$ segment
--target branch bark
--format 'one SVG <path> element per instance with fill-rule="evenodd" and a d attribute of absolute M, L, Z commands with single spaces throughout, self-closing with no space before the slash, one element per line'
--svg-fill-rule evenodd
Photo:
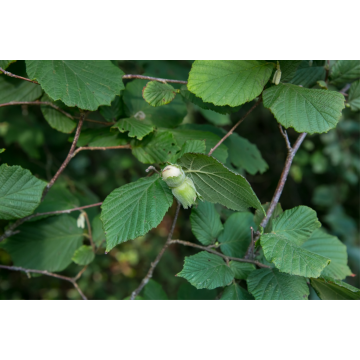
<path fill-rule="evenodd" d="M 168 235 L 167 240 L 164 245 L 154 261 L 155 262 L 152 262 L 147 274 L 146 275 L 141 282 L 137 289 L 133 291 L 131 295 L 130 300 L 135 300 L 136 296 L 140 293 L 143 288 L 149 281 L 153 274 L 155 268 L 161 259 L 165 251 L 170 244 L 177 220 L 178 217 L 181 204 L 178 202 L 176 211 L 174 219 L 172 225 L 171 229 Z"/>
<path fill-rule="evenodd" d="M 187 84 L 187 81 L 178 80 L 168 79 L 159 78 L 147 76 L 141 75 L 136 75 L 128 74 L 121 77 L 124 79 L 143 79 L 148 80 L 157 81 L 165 83 L 172 83 Z"/>
<path fill-rule="evenodd" d="M 32 83 L 39 84 L 37 81 L 28 79 L 29 78 L 22 77 L 11 73 L 5 70 L 0 67 L 0 72 L 2 72 L 6 75 L 10 77 L 11 77 L 27 81 Z"/>

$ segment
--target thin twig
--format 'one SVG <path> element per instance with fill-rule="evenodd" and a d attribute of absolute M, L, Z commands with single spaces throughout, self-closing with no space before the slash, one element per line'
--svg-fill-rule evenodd
<path fill-rule="evenodd" d="M 65 168 L 71 159 L 75 150 L 76 145 L 79 138 L 85 115 L 83 113 L 78 124 L 74 138 L 71 147 L 67 156 L 63 163 L 57 172 L 47 185 L 44 190 L 41 201 L 43 201 L 44 198 L 59 176 Z"/>
<path fill-rule="evenodd" d="M 208 155 L 209 156 L 211 156 L 214 151 L 231 135 L 234 131 L 246 118 L 262 101 L 262 97 L 260 96 L 258 101 L 254 104 L 244 116 L 237 122 L 223 138 L 211 149 Z"/>
<path fill-rule="evenodd" d="M 113 146 L 105 147 L 80 147 L 76 150 L 73 152 L 72 157 L 73 157 L 79 152 L 85 150 L 101 150 L 118 149 L 131 149 L 131 145 L 130 144 L 126 144 L 126 145 Z"/>
<path fill-rule="evenodd" d="M 83 300 L 87 300 L 87 298 L 83 293 L 76 282 L 77 279 L 81 276 L 82 272 L 77 275 L 76 277 L 72 278 L 61 275 L 54 273 L 49 272 L 45 270 L 40 270 L 21 268 L 23 267 L 10 266 L 0 265 L 0 268 L 7 269 L 7 270 L 24 272 L 27 274 L 32 273 L 36 273 L 56 278 L 72 283 L 72 284 L 79 293 Z"/>
<path fill-rule="evenodd" d="M 348 95 L 346 92 L 350 89 L 351 85 L 350 83 L 349 83 L 345 85 L 344 88 L 341 89 L 340 92 L 342 94 L 345 96 L 349 96 Z"/>
<path fill-rule="evenodd" d="M 96 248 L 94 243 L 93 240 L 92 235 L 91 226 L 88 215 L 87 214 L 85 211 L 82 211 L 82 212 L 85 217 L 86 223 L 87 223 L 88 233 L 89 236 L 88 237 L 94 253 L 96 252 Z"/>
<path fill-rule="evenodd" d="M 11 73 L 5 70 L 0 67 L 0 72 L 2 72 L 6 75 L 10 77 L 11 77 L 23 80 L 37 84 L 40 84 L 37 81 L 28 79 L 29 78 L 25 78 Z"/>
<path fill-rule="evenodd" d="M 16 232 L 12 231 L 23 223 L 33 218 L 41 216 L 50 215 L 66 214 L 75 211 L 81 211 L 84 209 L 98 206 L 102 205 L 102 202 L 99 203 L 93 204 L 75 208 L 66 210 L 61 210 L 48 212 L 40 213 L 33 214 L 23 218 L 19 219 L 11 225 L 9 227 L 1 237 L 0 235 L 0 242 L 9 237 L 20 231 L 14 231 Z"/>
<path fill-rule="evenodd" d="M 280 132 L 281 133 L 285 140 L 288 151 L 291 151 L 291 144 L 288 137 L 287 132 L 287 131 L 283 129 L 280 123 L 278 124 Z"/>
<path fill-rule="evenodd" d="M 136 75 L 128 74 L 121 77 L 124 79 L 141 79 L 157 81 L 165 83 L 172 83 L 187 84 L 187 81 L 178 80 L 168 79 L 159 78 L 147 76 L 141 75 Z"/>
<path fill-rule="evenodd" d="M 137 289 L 133 291 L 131 295 L 130 300 L 135 300 L 136 296 L 140 293 L 143 288 L 149 281 L 153 274 L 153 272 L 163 255 L 165 251 L 170 244 L 177 220 L 181 204 L 178 202 L 176 211 L 174 219 L 169 233 L 166 241 L 163 247 L 157 256 L 154 262 L 152 262 L 150 267 L 146 275 L 141 282 Z"/>
<path fill-rule="evenodd" d="M 236 261 L 238 262 L 251 263 L 263 268 L 270 268 L 270 267 L 266 265 L 259 262 L 259 261 L 242 258 L 239 258 L 227 256 L 215 250 L 210 249 L 210 248 L 186 241 L 180 240 L 171 240 L 169 244 L 173 244 L 177 243 L 186 246 L 188 246 L 200 249 L 219 256 L 223 258 L 228 262 L 230 260 Z"/>

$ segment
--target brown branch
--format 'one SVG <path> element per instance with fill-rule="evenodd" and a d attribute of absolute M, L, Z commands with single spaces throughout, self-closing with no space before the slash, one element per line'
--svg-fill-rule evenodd
<path fill-rule="evenodd" d="M 121 77 L 124 79 L 141 79 L 157 81 L 165 83 L 172 83 L 187 84 L 187 81 L 178 80 L 166 79 L 153 77 L 141 75 L 136 75 L 128 74 Z"/>
<path fill-rule="evenodd" d="M 161 259 L 165 251 L 170 244 L 172 240 L 171 239 L 174 231 L 178 216 L 181 204 L 178 202 L 176 211 L 175 215 L 170 232 L 169 233 L 166 241 L 163 247 L 157 256 L 154 262 L 152 262 L 150 267 L 146 275 L 141 282 L 137 289 L 133 291 L 131 295 L 130 300 L 135 300 L 136 296 L 140 293 L 143 288 L 149 281 L 153 274 L 153 272 L 155 268 Z"/>
<path fill-rule="evenodd" d="M 73 278 L 68 277 L 54 273 L 49 272 L 45 270 L 42 270 L 28 269 L 20 267 L 12 266 L 0 265 L 0 268 L 9 270 L 13 271 L 17 271 L 24 272 L 27 274 L 32 273 L 36 273 L 56 278 L 72 283 L 72 284 L 79 293 L 83 300 L 87 300 L 87 298 L 83 293 L 76 282 L 76 281 L 82 274 L 85 271 L 86 267 L 84 268 Z"/>
<path fill-rule="evenodd" d="M 77 127 L 76 131 L 71 147 L 67 156 L 63 163 L 57 172 L 47 185 L 44 190 L 41 201 L 43 201 L 44 198 L 59 176 L 65 168 L 73 156 L 78 139 L 79 138 L 85 115 L 83 114 L 81 117 Z"/>
<path fill-rule="evenodd" d="M 39 84 L 37 81 L 28 79 L 29 78 L 25 78 L 11 73 L 5 70 L 0 67 L 0 72 L 2 72 L 6 75 L 10 77 L 11 77 L 27 81 L 32 83 Z"/>
<path fill-rule="evenodd" d="M 88 237 L 94 253 L 96 252 L 96 248 L 94 243 L 93 241 L 91 227 L 90 221 L 88 215 L 85 211 L 82 211 L 83 215 L 84 214 L 87 225 L 88 231 Z"/>
<path fill-rule="evenodd" d="M 209 156 L 211 156 L 214 151 L 231 135 L 234 131 L 246 118 L 262 101 L 262 97 L 260 96 L 258 101 L 254 104 L 246 114 L 237 122 L 223 138 L 211 149 L 208 155 Z"/>
<path fill-rule="evenodd" d="M 236 261 L 238 262 L 249 263 L 257 265 L 258 267 L 265 268 L 270 268 L 270 267 L 266 265 L 259 262 L 259 261 L 242 258 L 240 258 L 232 257 L 224 255 L 221 253 L 208 247 L 203 246 L 192 243 L 187 241 L 179 240 L 171 240 L 169 244 L 173 244 L 177 243 L 186 246 L 188 246 L 200 249 L 219 256 L 226 260 L 227 262 L 230 260 Z"/>
<path fill-rule="evenodd" d="M 79 152 L 85 150 L 101 150 L 118 149 L 131 149 L 131 145 L 130 144 L 126 144 L 126 145 L 113 146 L 105 147 L 80 147 L 76 150 L 73 152 L 72 157 L 73 157 Z"/>
<path fill-rule="evenodd" d="M 102 205 L 102 202 L 98 203 L 75 208 L 66 210 L 61 210 L 48 212 L 40 213 L 33 214 L 23 218 L 19 219 L 11 225 L 9 227 L 1 237 L 0 235 L 0 242 L 16 233 L 18 233 L 18 231 L 14 232 L 13 230 L 19 226 L 23 223 L 33 218 L 41 216 L 50 215 L 66 214 L 75 211 L 81 211 L 84 209 Z"/>

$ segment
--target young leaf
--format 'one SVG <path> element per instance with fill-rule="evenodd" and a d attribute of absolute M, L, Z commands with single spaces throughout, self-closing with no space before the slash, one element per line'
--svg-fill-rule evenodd
<path fill-rule="evenodd" d="M 191 227 L 193 233 L 199 242 L 205 245 L 210 245 L 214 243 L 223 229 L 223 226 L 220 220 L 220 215 L 216 211 L 214 205 L 208 202 L 199 202 L 198 206 L 192 208 L 190 217 Z"/>
<path fill-rule="evenodd" d="M 235 279 L 244 280 L 246 280 L 251 272 L 255 270 L 257 270 L 256 269 L 255 265 L 249 263 L 245 263 L 234 261 L 230 261 L 229 266 L 230 264 L 230 267 L 234 273 L 235 277 Z"/>
<path fill-rule="evenodd" d="M 234 107 L 250 101 L 259 96 L 270 77 L 275 64 L 263 61 L 223 60 L 199 60 L 194 62 L 189 75 L 188 89 L 205 102 L 210 102 L 218 106 L 228 105 Z"/>
<path fill-rule="evenodd" d="M 159 178 L 159 175 L 156 174 L 150 177 L 142 178 L 132 183 L 127 184 L 115 190 L 107 196 L 102 206 L 101 220 L 104 226 L 106 237 L 106 251 L 110 251 L 115 246 L 128 240 L 133 239 L 146 234 L 150 230 L 159 225 L 173 201 L 173 197 L 171 191 L 164 181 Z"/>
<path fill-rule="evenodd" d="M 150 279 L 144 288 L 143 292 L 143 296 L 144 300 L 168 300 L 168 296 L 167 295 L 160 284 L 151 279 Z"/>
<path fill-rule="evenodd" d="M 198 191 L 204 200 L 214 203 L 219 203 L 233 210 L 244 210 L 249 207 L 253 207 L 257 209 L 262 209 L 261 203 L 256 196 L 248 182 L 243 177 L 232 172 L 215 159 L 206 155 L 198 154 L 185 154 L 178 160 L 178 164 L 184 168 L 186 175 L 192 179 Z"/>
<path fill-rule="evenodd" d="M 72 258 L 72 259 L 76 264 L 84 266 L 89 264 L 94 260 L 95 256 L 95 255 L 91 246 L 83 245 L 77 249 L 74 254 Z"/>
<path fill-rule="evenodd" d="M 135 137 L 140 140 L 142 140 L 144 136 L 145 136 L 154 131 L 155 127 L 152 125 L 147 124 L 142 121 L 135 118 L 126 118 L 118 121 L 112 128 L 117 128 L 121 133 L 128 132 L 128 136 L 131 137 Z"/>
<path fill-rule="evenodd" d="M 276 269 L 260 269 L 252 272 L 247 279 L 248 291 L 254 296 L 256 300 L 308 300 L 309 290 L 305 277 L 293 276 L 280 272 Z"/>
<path fill-rule="evenodd" d="M 177 299 L 180 300 L 214 300 L 217 294 L 217 290 L 196 289 L 195 287 L 188 283 L 183 283 L 179 288 L 177 295 Z"/>
<path fill-rule="evenodd" d="M 123 72 L 109 61 L 105 60 L 94 61 L 84 60 L 59 60 L 55 61 L 41 60 L 26 60 L 26 66 L 27 72 L 30 78 L 38 81 L 46 93 L 54 100 L 61 100 L 68 106 L 76 106 L 82 109 L 95 111 L 101 105 L 110 105 L 115 96 L 120 94 L 120 92 L 124 87 L 122 80 Z"/>
<path fill-rule="evenodd" d="M 142 93 L 143 97 L 148 104 L 155 107 L 164 105 L 168 104 L 175 98 L 177 93 L 179 90 L 174 89 L 170 84 L 158 82 L 159 81 L 149 81 L 143 89 Z"/>
<path fill-rule="evenodd" d="M 62 271 L 71 263 L 71 259 L 75 251 L 81 244 L 83 236 L 83 230 L 77 227 L 76 220 L 68 215 L 62 215 L 44 219 L 35 223 L 25 223 L 19 227 L 20 233 L 16 234 L 5 240 L 1 245 L 10 255 L 15 265 L 31 269 L 45 270 L 53 272 Z"/>
<path fill-rule="evenodd" d="M 360 109 L 360 80 L 358 80 L 351 84 L 350 91 L 349 89 L 348 103 L 350 106 L 352 111 L 359 111 Z"/>
<path fill-rule="evenodd" d="M 360 60 L 338 60 L 332 67 L 330 72 L 331 82 L 336 85 L 341 85 L 348 82 L 351 82 L 360 78 Z"/>
<path fill-rule="evenodd" d="M 225 289 L 220 299 L 221 300 L 254 300 L 254 297 L 248 292 L 237 284 L 235 283 L 234 283 L 225 288 Z"/>
<path fill-rule="evenodd" d="M 5 76 L 0 76 L 0 103 L 5 103 L 15 101 L 33 101 L 41 97 L 42 93 L 42 90 L 40 86 L 36 84 L 30 82 L 18 80 L 17 85 L 14 85 L 14 83 L 7 80 Z"/>
<path fill-rule="evenodd" d="M 224 231 L 220 235 L 218 240 L 221 245 L 220 248 L 223 253 L 228 256 L 236 257 L 240 258 L 244 256 L 249 245 L 251 241 L 251 231 L 250 227 L 255 228 L 255 224 L 253 220 L 253 215 L 248 212 L 239 212 L 231 215 L 226 221 L 224 225 Z"/>
<path fill-rule="evenodd" d="M 348 258 L 346 247 L 337 237 L 329 235 L 322 230 L 317 228 L 313 233 L 309 239 L 302 245 L 302 248 L 322 256 L 329 258 L 332 262 L 322 271 L 321 275 L 330 277 L 336 279 L 343 280 L 347 276 L 353 274 L 347 264 Z"/>
<path fill-rule="evenodd" d="M 33 176 L 29 170 L 24 169 L 19 166 L 9 166 L 6 164 L 0 165 L 0 219 L 9 220 L 25 217 L 26 216 L 32 214 L 39 204 L 44 189 L 47 184 L 45 181 L 40 180 Z"/>
<path fill-rule="evenodd" d="M 310 279 L 311 286 L 313 287 L 320 299 L 325 300 L 360 300 L 360 290 L 344 282 L 330 278 L 326 277 L 327 278 Z"/>
<path fill-rule="evenodd" d="M 316 84 L 316 82 L 320 80 L 324 80 L 326 72 L 324 65 L 325 65 L 325 62 L 321 60 L 319 61 L 302 60 L 295 74 L 288 82 L 296 85 L 300 85 L 306 88 L 309 88 Z M 284 82 L 283 77 L 281 78 L 282 82 Z"/>
<path fill-rule="evenodd" d="M 308 89 L 290 84 L 280 84 L 277 86 L 273 86 L 264 91 L 263 96 L 263 102 L 265 107 L 270 109 L 279 123 L 286 128 L 292 127 L 298 132 L 306 132 L 311 134 L 327 132 L 329 130 L 336 127 L 337 123 L 341 116 L 341 112 L 344 107 L 344 96 L 338 92 L 326 90 Z"/>
<path fill-rule="evenodd" d="M 213 289 L 218 287 L 225 286 L 233 280 L 234 276 L 232 271 L 221 257 L 204 251 L 202 251 L 195 255 L 187 257 L 186 256 L 184 266 L 181 272 L 176 275 L 182 277 L 189 281 L 194 286 L 198 289 L 206 288 L 207 289 Z"/>
<path fill-rule="evenodd" d="M 126 85 L 123 97 L 124 104 L 126 105 L 126 113 L 129 118 L 133 117 L 138 118 L 140 115 L 140 118 L 149 124 L 153 124 L 157 127 L 173 128 L 180 124 L 188 112 L 185 104 L 180 97 L 176 98 L 167 106 L 154 107 L 148 104 L 142 97 L 142 88 L 148 83 L 144 80 L 134 80 Z"/>

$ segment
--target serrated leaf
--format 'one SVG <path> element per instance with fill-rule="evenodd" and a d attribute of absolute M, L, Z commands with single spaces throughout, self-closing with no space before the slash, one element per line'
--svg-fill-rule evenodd
<path fill-rule="evenodd" d="M 183 144 L 179 153 L 174 156 L 173 160 L 175 163 L 177 159 L 181 157 L 186 153 L 200 153 L 204 154 L 206 151 L 206 145 L 204 140 L 188 140 Z"/>
<path fill-rule="evenodd" d="M 142 93 L 143 97 L 148 104 L 155 107 L 165 105 L 170 103 L 176 96 L 178 90 L 174 89 L 170 84 L 158 82 L 159 81 L 149 81 L 143 89 Z"/>
<path fill-rule="evenodd" d="M 287 82 L 294 78 L 294 77 L 299 66 L 301 62 L 301 60 L 281 60 L 279 61 L 281 72 L 281 82 Z"/>
<path fill-rule="evenodd" d="M 341 116 L 341 112 L 344 107 L 344 96 L 338 92 L 318 89 L 308 89 L 290 84 L 280 84 L 266 89 L 263 94 L 263 102 L 265 107 L 269 108 L 274 115 L 278 122 L 286 128 L 292 127 L 298 132 L 306 132 L 311 134 L 327 132 L 329 130 L 336 127 L 337 123 Z"/>
<path fill-rule="evenodd" d="M 142 121 L 135 118 L 126 118 L 118 121 L 112 128 L 114 128 L 118 129 L 121 133 L 128 132 L 128 136 L 131 137 L 135 137 L 140 140 L 142 140 L 144 136 L 145 136 L 154 131 L 155 127 L 152 125 L 147 124 Z"/>
<path fill-rule="evenodd" d="M 189 281 L 194 286 L 198 289 L 206 288 L 211 290 L 218 287 L 225 286 L 233 280 L 234 274 L 221 257 L 204 251 L 202 251 L 195 255 L 187 257 L 186 256 L 184 266 L 181 272 L 176 275 L 182 277 Z"/>
<path fill-rule="evenodd" d="M 6 240 L 1 246 L 10 254 L 15 266 L 20 266 L 25 268 L 43 270 L 54 272 L 63 270 L 71 263 L 71 259 L 75 251 L 81 244 L 83 236 L 83 230 L 77 227 L 75 219 L 68 215 L 62 215 L 60 216 L 47 218 L 35 223 L 25 223 L 19 227 L 20 233 L 12 236 Z"/>
<path fill-rule="evenodd" d="M 244 280 L 246 280 L 251 272 L 255 270 L 257 270 L 256 269 L 255 265 L 249 263 L 245 263 L 234 261 L 230 261 L 229 265 L 232 270 L 234 274 L 235 279 Z"/>
<path fill-rule="evenodd" d="M 272 226 L 274 218 L 275 220 L 282 212 L 283 214 L 283 210 L 280 203 L 278 203 L 275 208 L 271 216 L 265 229 L 264 228 L 264 233 L 268 233 L 272 231 Z M 258 227 L 265 216 L 264 215 L 261 210 L 256 210 L 255 213 L 254 217 L 254 221 L 257 227 Z M 270 205 L 270 203 L 267 203 L 262 205 L 263 209 L 267 212 Z"/>
<path fill-rule="evenodd" d="M 229 138 L 230 142 L 229 147 L 229 154 L 230 162 L 236 167 L 245 169 L 248 173 L 253 175 L 258 172 L 263 173 L 268 169 L 268 165 L 262 156 L 256 145 L 252 144 L 246 139 L 234 133 Z"/>
<path fill-rule="evenodd" d="M 95 255 L 91 246 L 83 245 L 77 249 L 74 254 L 72 258 L 72 259 L 76 264 L 84 266 L 89 264 L 94 260 L 95 256 Z"/>
<path fill-rule="evenodd" d="M 205 102 L 199 97 L 192 93 L 188 90 L 186 85 L 183 85 L 180 90 L 180 93 L 183 98 L 188 101 L 194 104 L 202 109 L 215 111 L 216 112 L 222 114 L 229 114 L 235 112 L 237 112 L 240 108 L 240 106 L 236 107 L 226 106 L 217 106 L 211 103 L 207 103 Z"/>
<path fill-rule="evenodd" d="M 302 248 L 310 251 L 319 255 L 329 258 L 332 262 L 322 271 L 321 275 L 330 277 L 336 279 L 343 280 L 347 276 L 353 274 L 347 264 L 348 258 L 346 247 L 337 237 L 329 235 L 322 230 L 317 228 L 313 233 L 309 239 L 302 245 Z"/>
<path fill-rule="evenodd" d="M 115 190 L 107 196 L 101 207 L 102 211 L 101 216 L 106 236 L 106 251 L 110 251 L 115 246 L 128 240 L 133 239 L 146 234 L 150 230 L 159 225 L 173 201 L 173 197 L 171 191 L 164 181 L 159 178 L 159 175 L 156 174 L 150 177 L 142 178 L 134 182 L 125 185 Z"/>
<path fill-rule="evenodd" d="M 194 62 L 189 75 L 188 86 L 189 91 L 199 97 L 205 102 L 210 102 L 218 106 L 228 105 L 234 107 L 250 101 L 259 96 L 270 77 L 275 64 L 263 61 L 223 60 L 199 60 Z"/>
<path fill-rule="evenodd" d="M 40 180 L 33 176 L 29 170 L 24 169 L 19 166 L 9 166 L 6 164 L 0 165 L 0 219 L 9 220 L 25 217 L 26 216 L 32 214 L 39 204 L 44 189 L 47 184 L 45 181 Z"/>
<path fill-rule="evenodd" d="M 220 220 L 220 215 L 216 211 L 214 205 L 208 202 L 199 202 L 198 206 L 192 208 L 190 217 L 191 227 L 193 233 L 199 242 L 205 245 L 210 245 L 214 243 L 223 229 L 223 226 Z"/>
<path fill-rule="evenodd" d="M 151 279 L 150 279 L 146 285 L 145 286 L 143 292 L 143 296 L 144 300 L 168 300 L 168 296 L 167 295 L 160 284 L 155 281 Z"/>
<path fill-rule="evenodd" d="M 0 76 L 0 103 L 4 103 L 16 101 L 33 101 L 41 97 L 42 93 L 42 89 L 39 85 L 29 82 L 20 80 L 15 83 L 7 80 L 5 76 Z"/>
<path fill-rule="evenodd" d="M 220 299 L 221 300 L 254 300 L 254 297 L 248 292 L 237 284 L 235 283 L 234 283 L 227 287 L 226 287 Z"/>
<path fill-rule="evenodd" d="M 91 223 L 92 229 L 92 235 L 93 241 L 98 248 L 103 242 L 104 242 L 106 237 L 104 232 L 102 223 L 100 217 L 100 215 L 96 215 L 92 221 L 92 225 Z"/>
<path fill-rule="evenodd" d="M 205 201 L 215 203 L 219 203 L 233 210 L 244 210 L 251 207 L 262 209 L 261 204 L 246 179 L 232 172 L 215 159 L 206 155 L 198 154 L 185 154 L 178 160 L 178 164 L 184 168 L 186 175 L 192 179 L 197 190 Z"/>
<path fill-rule="evenodd" d="M 338 85 L 341 85 L 348 82 L 351 82 L 360 78 L 360 60 L 339 60 L 331 67 L 330 73 L 331 83 Z"/>
<path fill-rule="evenodd" d="M 313 287 L 320 299 L 325 300 L 360 300 L 360 290 L 344 282 L 326 277 L 327 278 L 310 279 L 311 286 Z"/>
<path fill-rule="evenodd" d="M 100 114 L 108 121 L 110 122 L 114 122 L 124 115 L 124 107 L 122 99 L 122 95 L 123 91 L 121 91 L 121 95 L 119 96 L 115 96 L 115 99 L 112 101 L 110 106 L 100 106 L 99 109 Z"/>
<path fill-rule="evenodd" d="M 348 102 L 348 103 L 350 106 L 352 111 L 359 111 L 360 109 L 360 80 L 359 80 L 352 83 L 349 91 Z"/>
<path fill-rule="evenodd" d="M 115 96 L 120 94 L 120 92 L 124 87 L 122 80 L 123 72 L 109 61 L 105 60 L 94 61 L 84 60 L 59 60 L 55 61 L 41 60 L 26 60 L 26 66 L 27 72 L 30 78 L 38 81 L 46 93 L 54 100 L 62 100 L 68 107 L 76 106 L 82 109 L 94 111 L 101 105 L 110 105 Z"/>
<path fill-rule="evenodd" d="M 320 80 L 324 80 L 326 72 L 324 65 L 325 65 L 324 61 L 317 61 L 303 60 L 298 67 L 295 74 L 293 78 L 289 79 L 289 83 L 295 84 L 296 85 L 300 85 L 307 88 L 311 87 L 316 84 L 316 82 Z M 283 77 L 282 80 L 283 82 Z"/>
<path fill-rule="evenodd" d="M 219 243 L 221 244 L 220 248 L 223 253 L 228 256 L 240 258 L 244 256 L 251 241 L 251 231 L 250 227 L 255 228 L 255 224 L 253 220 L 253 214 L 246 212 L 239 212 L 231 215 L 226 221 L 224 225 L 224 231 L 220 235 L 218 239 Z"/>
<path fill-rule="evenodd" d="M 316 212 L 312 209 L 308 207 L 304 206 L 299 206 L 292 209 L 287 210 L 279 215 L 273 222 L 272 233 L 279 235 L 284 236 L 290 241 L 294 244 L 300 246 L 309 238 L 313 231 L 321 226 L 321 223 L 318 221 Z"/>
<path fill-rule="evenodd" d="M 133 117 L 137 118 L 140 116 L 142 120 L 150 124 L 160 127 L 173 128 L 180 124 L 187 113 L 187 109 L 185 104 L 180 97 L 176 98 L 167 106 L 154 107 L 148 104 L 142 97 L 142 89 L 146 84 L 146 80 L 134 80 L 126 85 L 123 97 L 124 104 L 126 105 L 126 113 L 128 117 Z"/>
<path fill-rule="evenodd" d="M 132 144 L 132 154 L 141 162 L 146 164 L 163 163 L 170 161 L 173 157 L 180 149 L 171 132 L 162 132 L 156 131 L 148 136 L 140 142 L 138 141 Z"/>
<path fill-rule="evenodd" d="M 217 290 L 196 289 L 195 287 L 188 283 L 183 283 L 179 288 L 177 295 L 177 299 L 180 300 L 214 300 L 217 294 Z"/>
<path fill-rule="evenodd" d="M 276 269 L 260 269 L 252 272 L 247 279 L 248 291 L 254 296 L 256 300 L 308 300 L 309 290 L 305 277 L 293 276 L 280 272 Z"/>
<path fill-rule="evenodd" d="M 86 146 L 103 147 L 116 146 L 128 144 L 131 139 L 124 134 L 117 132 L 111 132 L 109 128 L 101 128 L 99 129 L 86 129 L 82 131 L 78 140 L 77 145 L 79 147 Z M 73 141 L 73 136 L 70 136 L 68 140 L 71 142 Z"/>
<path fill-rule="evenodd" d="M 42 105 L 41 108 L 42 113 L 45 119 L 49 124 L 53 128 L 61 132 L 66 133 L 71 133 L 76 127 L 77 123 L 57 110 L 51 107 L 46 105 Z M 53 102 L 50 97 L 45 94 L 40 101 L 47 102 Z M 53 103 L 61 108 L 66 108 L 60 101 Z"/>

